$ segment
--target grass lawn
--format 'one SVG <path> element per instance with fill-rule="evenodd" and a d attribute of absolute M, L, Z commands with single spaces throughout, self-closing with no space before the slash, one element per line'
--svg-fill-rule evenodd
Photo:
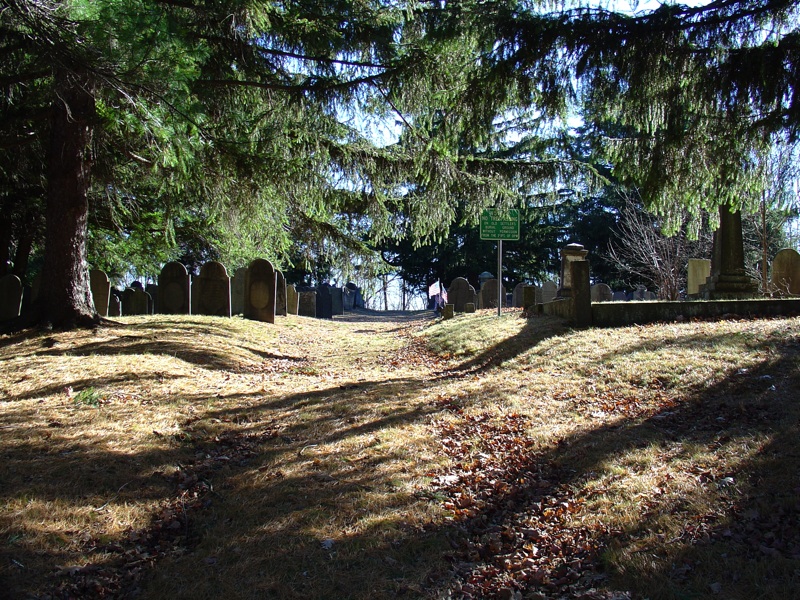
<path fill-rule="evenodd" d="M 547 317 L 525 319 L 512 309 L 499 318 L 489 310 L 441 322 L 428 313 L 351 313 L 332 322 L 291 316 L 270 325 L 233 318 L 152 316 L 119 318 L 93 331 L 30 331 L 0 337 L 0 589 L 11 598 L 381 598 L 786 599 L 800 596 L 800 318 L 675 323 L 599 330 L 572 330 Z"/>

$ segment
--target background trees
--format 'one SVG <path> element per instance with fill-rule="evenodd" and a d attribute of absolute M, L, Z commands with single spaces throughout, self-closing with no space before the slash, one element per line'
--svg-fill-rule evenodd
<path fill-rule="evenodd" d="M 90 251 L 96 266 L 119 270 L 108 258 L 116 255 L 144 274 L 169 257 L 221 257 L 236 267 L 257 252 L 287 269 L 314 264 L 318 275 L 297 272 L 297 278 L 318 279 L 334 261 L 340 273 L 349 270 L 343 256 L 375 272 L 375 243 L 396 254 L 454 237 L 432 253 L 441 256 L 487 206 L 518 206 L 529 211 L 526 250 L 565 236 L 563 226 L 589 246 L 593 229 L 603 230 L 616 209 L 602 205 L 597 165 L 612 169 L 618 184 L 634 188 L 667 231 L 678 231 L 682 219 L 698 223 L 719 204 L 750 208 L 764 188 L 760 165 L 780 134 L 793 144 L 797 127 L 797 4 L 783 0 L 721 0 L 698 8 L 670 4 L 637 15 L 577 4 L 552 9 L 537 2 L 384 3 L 378 0 L 293 2 L 132 0 L 7 0 L 3 7 L 0 78 L 5 86 L 0 108 L 0 193 L 7 222 L 0 231 L 0 267 L 21 270 L 37 239 L 44 240 L 40 319 L 63 324 L 94 321 L 85 274 Z M 597 133 L 588 144 L 604 147 L 604 160 L 586 161 L 581 143 L 571 139 L 572 150 L 554 145 L 569 116 L 580 112 Z M 554 251 L 527 258 L 509 249 L 510 277 L 541 277 Z M 386 143 L 370 133 L 375 121 L 396 121 L 399 138 Z M 565 216 L 557 227 L 551 219 L 574 209 L 576 217 Z M 136 262 L 145 247 L 154 258 Z M 37 228 L 44 207 L 46 230 Z"/>

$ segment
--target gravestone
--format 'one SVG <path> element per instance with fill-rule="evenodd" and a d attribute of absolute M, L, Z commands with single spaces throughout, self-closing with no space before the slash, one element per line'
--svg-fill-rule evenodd
<path fill-rule="evenodd" d="M 481 309 L 497 308 L 498 296 L 498 287 L 499 283 L 497 279 L 489 279 L 483 283 L 480 290 L 478 304 Z M 501 293 L 504 298 L 505 296 L 505 290 L 503 287 Z"/>
<path fill-rule="evenodd" d="M 315 290 L 311 289 L 307 289 L 298 291 L 299 296 L 298 309 L 298 315 L 308 317 L 316 317 L 317 314 L 316 303 L 317 294 Z"/>
<path fill-rule="evenodd" d="M 523 292 L 525 285 L 524 283 L 519 283 L 514 287 L 512 299 L 512 307 L 519 308 L 523 307 Z"/>
<path fill-rule="evenodd" d="M 333 305 L 331 291 L 331 287 L 325 283 L 317 287 L 316 306 L 316 317 L 322 319 L 331 319 L 333 315 Z"/>
<path fill-rule="evenodd" d="M 98 314 L 102 317 L 109 317 L 110 282 L 107 276 L 103 271 L 95 269 L 90 269 L 89 274 L 91 291 L 95 308 Z"/>
<path fill-rule="evenodd" d="M 473 302 L 468 302 L 467 304 L 466 302 L 464 309 L 464 313 L 475 313 L 476 311 L 476 306 Z"/>
<path fill-rule="evenodd" d="M 570 263 L 575 261 L 584 260 L 588 252 L 581 244 L 571 243 L 561 249 L 560 253 L 561 257 L 560 286 L 557 292 L 558 298 L 568 298 L 572 296 L 572 285 Z"/>
<path fill-rule="evenodd" d="M 0 278 L 0 321 L 7 321 L 17 318 L 20 314 L 22 304 L 23 288 L 21 280 L 15 274 L 8 274 Z"/>
<path fill-rule="evenodd" d="M 454 304 L 445 304 L 442 311 L 442 316 L 443 320 L 448 320 L 454 317 Z"/>
<path fill-rule="evenodd" d="M 250 263 L 246 272 L 244 303 L 244 314 L 245 318 L 268 323 L 274 323 L 275 319 L 276 297 L 276 271 L 269 261 L 262 259 L 256 259 Z"/>
<path fill-rule="evenodd" d="M 707 259 L 689 259 L 687 271 L 687 295 L 694 296 L 698 294 L 700 290 L 700 286 L 705 284 L 711 273 L 711 261 Z"/>
<path fill-rule="evenodd" d="M 545 281 L 541 287 L 541 303 L 543 304 L 552 302 L 556 299 L 558 292 L 558 287 L 554 282 L 550 281 Z"/>
<path fill-rule="evenodd" d="M 232 315 L 242 315 L 244 312 L 244 304 L 245 290 L 247 267 L 240 267 L 235 270 L 234 275 L 231 279 L 231 311 Z"/>
<path fill-rule="evenodd" d="M 122 298 L 121 307 L 123 316 L 133 316 L 149 314 L 152 303 L 151 297 L 145 292 L 141 283 L 135 280 L 131 285 L 122 292 Z"/>
<path fill-rule="evenodd" d="M 344 301 L 342 288 L 336 287 L 331 287 L 330 291 L 332 303 L 332 315 L 344 315 Z"/>
<path fill-rule="evenodd" d="M 192 314 L 231 317 L 231 297 L 230 280 L 225 266 L 216 261 L 209 261 L 201 267 L 199 275 L 193 278 L 192 285 Z"/>
<path fill-rule="evenodd" d="M 796 250 L 787 248 L 779 251 L 776 255 L 772 264 L 772 269 L 771 282 L 778 294 L 784 296 L 791 295 L 793 296 L 800 295 L 800 255 Z"/>
<path fill-rule="evenodd" d="M 541 295 L 541 291 L 538 286 L 526 285 L 523 289 L 523 309 L 528 310 L 535 306 L 538 303 L 540 303 Z"/>
<path fill-rule="evenodd" d="M 116 290 L 112 290 L 109 297 L 108 314 L 109 317 L 118 317 L 122 315 L 121 304 L 121 293 Z"/>
<path fill-rule="evenodd" d="M 151 299 L 151 304 L 150 313 L 154 314 L 158 311 L 159 301 L 159 293 L 158 285 L 153 283 L 145 285 L 145 290 L 149 295 Z"/>
<path fill-rule="evenodd" d="M 342 288 L 343 298 L 343 310 L 350 311 L 354 309 L 355 301 L 355 291 L 349 287 L 348 287 L 349 284 Z"/>
<path fill-rule="evenodd" d="M 590 291 L 591 297 L 591 302 L 607 302 L 613 300 L 613 293 L 611 289 L 607 284 L 603 283 L 599 283 L 592 286 Z"/>
<path fill-rule="evenodd" d="M 705 284 L 701 285 L 699 294 L 703 299 L 710 300 L 745 298 L 754 297 L 757 293 L 758 285 L 756 281 L 747 275 L 745 267 L 741 215 L 741 211 L 731 211 L 728 205 L 719 206 L 720 225 L 714 235 L 713 246 L 712 272 Z"/>
<path fill-rule="evenodd" d="M 276 303 L 275 314 L 278 316 L 287 316 L 287 291 L 285 278 L 282 272 L 278 271 L 276 273 Z"/>
<path fill-rule="evenodd" d="M 345 287 L 352 292 L 353 296 L 353 308 L 365 308 L 365 304 L 360 288 L 355 284 L 351 282 L 348 282 Z"/>
<path fill-rule="evenodd" d="M 615 301 L 626 301 L 628 300 L 628 296 L 625 291 L 616 291 L 613 293 L 612 300 Z"/>
<path fill-rule="evenodd" d="M 452 281 L 450 285 L 447 289 L 448 295 L 448 301 L 454 305 L 454 312 L 465 312 L 465 304 L 470 303 L 477 305 L 477 295 L 474 289 L 465 278 L 459 277 Z"/>
<path fill-rule="evenodd" d="M 190 284 L 190 277 L 184 265 L 174 261 L 166 264 L 162 269 L 158 279 L 159 293 L 158 311 L 162 314 L 190 314 L 191 299 Z"/>
<path fill-rule="evenodd" d="M 299 296 L 295 286 L 292 284 L 286 285 L 287 307 L 287 313 L 293 315 L 298 315 L 298 310 Z"/>

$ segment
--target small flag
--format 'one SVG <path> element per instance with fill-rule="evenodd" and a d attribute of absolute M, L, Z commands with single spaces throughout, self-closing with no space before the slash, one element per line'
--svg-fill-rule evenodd
<path fill-rule="evenodd" d="M 431 297 L 435 296 L 439 294 L 441 290 L 440 282 L 437 279 L 437 282 L 436 282 L 430 286 L 429 287 L 429 297 Z"/>

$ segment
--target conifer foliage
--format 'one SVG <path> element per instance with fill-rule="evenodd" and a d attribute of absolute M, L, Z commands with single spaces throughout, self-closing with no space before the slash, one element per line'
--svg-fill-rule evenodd
<path fill-rule="evenodd" d="M 87 287 L 87 241 L 102 247 L 105 234 L 151 237 L 155 249 L 175 246 L 175 232 L 201 223 L 240 255 L 254 250 L 280 262 L 294 241 L 331 240 L 355 254 L 370 252 L 369 243 L 403 235 L 419 244 L 442 238 L 451 225 L 474 222 L 483 207 L 518 205 L 548 182 L 554 189 L 598 178 L 588 164 L 550 153 L 546 144 L 536 143 L 578 113 L 589 123 L 611 123 L 619 136 L 605 139 L 616 177 L 637 187 L 649 205 L 664 214 L 698 216 L 722 203 L 738 207 L 759 195 L 758 158 L 768 151 L 777 135 L 795 139 L 800 119 L 798 91 L 798 4 L 788 0 L 718 0 L 695 8 L 672 3 L 641 12 L 611 10 L 592 3 L 556 3 L 522 0 L 440 2 L 361 0 L 257 1 L 253 0 L 3 0 L 0 10 L 0 202 L 4 217 L 0 233 L 0 259 L 19 268 L 30 245 L 30 215 L 44 212 L 46 220 L 42 292 L 36 318 L 60 326 L 92 323 L 97 319 Z M 375 119 L 396 121 L 400 138 L 387 144 L 370 133 Z"/>

